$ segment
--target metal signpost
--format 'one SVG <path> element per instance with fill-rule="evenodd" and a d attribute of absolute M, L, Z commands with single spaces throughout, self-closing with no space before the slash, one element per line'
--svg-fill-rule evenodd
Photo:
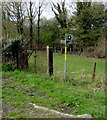
<path fill-rule="evenodd" d="M 67 54 L 67 50 L 66 37 L 66 33 L 65 35 L 65 51 L 64 64 L 64 81 L 66 78 L 66 66 Z"/>
<path fill-rule="evenodd" d="M 65 43 L 64 41 L 60 42 L 65 44 L 65 50 L 64 63 L 64 81 L 66 79 L 66 75 L 67 67 L 66 68 L 67 64 L 66 66 L 67 62 L 67 44 L 71 44 L 72 42 L 73 36 L 70 34 L 65 34 Z"/>

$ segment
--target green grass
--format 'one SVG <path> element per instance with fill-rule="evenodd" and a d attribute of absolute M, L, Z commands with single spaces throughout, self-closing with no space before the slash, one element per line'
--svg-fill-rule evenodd
<path fill-rule="evenodd" d="M 30 63 L 29 67 L 24 71 L 28 72 L 35 73 L 35 57 L 34 57 L 36 54 L 36 73 L 40 74 L 41 73 L 46 73 L 46 52 L 39 52 L 39 51 L 35 54 L 34 52 L 32 55 L 29 60 L 29 65 Z"/>
<path fill-rule="evenodd" d="M 88 58 L 81 57 L 68 55 L 67 66 L 67 72 L 68 70 L 66 82 L 63 79 L 63 63 L 64 55 L 58 54 L 54 54 L 54 75 L 50 77 L 44 74 L 35 74 L 30 72 L 33 68 L 33 58 L 29 60 L 31 66 L 29 66 L 30 70 L 20 71 L 16 70 L 12 72 L 3 72 L 3 76 L 8 76 L 11 78 L 3 79 L 3 103 L 9 106 L 10 110 L 4 111 L 4 116 L 10 118 L 8 117 L 23 118 L 34 118 L 38 117 L 39 111 L 38 114 L 34 114 L 36 110 L 31 107 L 29 107 L 29 103 L 34 103 L 38 105 L 47 107 L 51 109 L 54 109 L 61 112 L 77 115 L 80 114 L 89 114 L 96 118 L 104 118 L 105 116 L 105 102 L 104 81 L 104 67 L 105 63 L 104 60 L 100 60 L 96 59 Z M 97 64 L 96 71 L 96 76 L 94 81 L 92 81 L 91 76 L 94 62 L 98 63 Z M 46 115 L 44 117 L 62 117 L 60 116 L 53 115 L 48 113 L 48 115 L 46 116 L 47 113 L 43 113 Z M 33 111 L 33 113 L 29 115 L 30 111 Z M 71 72 L 75 72 L 74 73 L 70 73 Z M 37 113 L 37 109 L 36 112 Z"/>
<path fill-rule="evenodd" d="M 95 61 L 96 63 L 96 74 L 104 75 L 105 73 L 105 62 L 104 58 L 103 60 L 91 58 L 87 58 L 80 56 L 75 56 L 67 55 L 67 71 L 70 72 L 77 72 L 81 74 L 82 73 L 87 74 L 91 74 L 93 70 L 93 65 Z M 63 72 L 64 64 L 63 66 L 64 62 L 64 55 L 60 54 L 55 54 L 54 57 L 54 72 L 59 72 L 57 71 Z"/>

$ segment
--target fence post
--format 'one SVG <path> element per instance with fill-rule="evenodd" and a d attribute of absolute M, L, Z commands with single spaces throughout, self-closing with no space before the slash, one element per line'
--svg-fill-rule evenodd
<path fill-rule="evenodd" d="M 53 73 L 53 48 L 51 46 L 47 46 L 47 73 L 50 77 Z"/>
<path fill-rule="evenodd" d="M 36 49 L 35 51 L 34 62 L 34 73 L 37 73 L 36 68 Z"/>
<path fill-rule="evenodd" d="M 96 68 L 96 63 L 95 61 L 93 68 L 92 80 L 96 79 L 95 78 L 95 74 Z"/>

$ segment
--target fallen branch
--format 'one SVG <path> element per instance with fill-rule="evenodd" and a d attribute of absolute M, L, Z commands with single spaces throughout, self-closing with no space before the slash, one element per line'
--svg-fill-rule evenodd
<path fill-rule="evenodd" d="M 74 118 L 92 118 L 92 116 L 87 114 L 79 115 L 75 115 L 65 114 L 51 109 L 49 109 L 45 107 L 37 106 L 36 104 L 30 103 L 29 104 L 31 105 L 35 108 L 40 109 L 46 111 L 47 111 L 53 114 L 57 114 L 62 116 Z"/>

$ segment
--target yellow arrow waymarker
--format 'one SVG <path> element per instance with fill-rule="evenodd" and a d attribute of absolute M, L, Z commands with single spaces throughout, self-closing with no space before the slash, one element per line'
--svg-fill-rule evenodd
<path fill-rule="evenodd" d="M 54 48 L 52 47 L 47 46 L 48 50 L 50 48 Z"/>
<path fill-rule="evenodd" d="M 67 53 L 67 47 L 65 47 L 65 53 Z"/>

